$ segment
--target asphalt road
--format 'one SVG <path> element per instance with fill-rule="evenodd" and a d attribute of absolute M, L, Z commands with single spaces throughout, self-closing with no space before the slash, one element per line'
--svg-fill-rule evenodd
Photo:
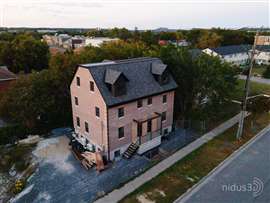
<path fill-rule="evenodd" d="M 256 77 L 252 76 L 251 79 L 251 81 L 259 83 L 266 84 L 270 85 L 270 79 L 260 78 L 262 77 Z M 246 78 L 246 76 L 244 75 L 239 75 L 239 79 L 245 80 Z"/>
<path fill-rule="evenodd" d="M 227 160 L 203 181 L 198 185 L 178 199 L 174 202 L 181 203 L 233 203 L 270 203 L 270 131 L 262 133 L 252 142 L 248 146 L 236 153 L 229 159 Z"/>

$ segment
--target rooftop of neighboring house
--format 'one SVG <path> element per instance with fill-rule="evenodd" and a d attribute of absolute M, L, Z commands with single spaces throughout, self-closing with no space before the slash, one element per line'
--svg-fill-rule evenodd
<path fill-rule="evenodd" d="M 0 81 L 13 80 L 17 78 L 17 76 L 15 74 L 8 70 L 6 66 L 0 66 Z"/>
<path fill-rule="evenodd" d="M 143 58 L 139 58 L 123 60 L 113 61 L 106 61 L 99 63 L 86 64 L 80 65 L 80 67 L 87 68 L 90 72 L 107 105 L 110 106 L 114 106 L 140 99 L 145 97 L 157 95 L 166 92 L 176 89 L 177 85 L 172 76 L 168 71 L 167 65 L 163 64 L 161 60 L 157 58 L 151 58 L 145 57 Z M 125 86 L 125 93 L 119 96 L 113 95 L 108 86 L 115 84 L 120 78 L 124 82 Z M 157 78 L 166 74 L 166 81 L 161 83 Z"/>
<path fill-rule="evenodd" d="M 219 54 L 220 55 L 225 56 L 223 55 L 228 55 L 240 53 L 245 53 L 249 52 L 252 47 L 251 45 L 246 44 L 243 44 L 239 45 L 235 45 L 223 46 L 215 48 L 208 48 L 215 52 Z"/>
<path fill-rule="evenodd" d="M 270 45 L 257 45 L 256 48 L 256 50 L 264 52 L 270 52 Z"/>

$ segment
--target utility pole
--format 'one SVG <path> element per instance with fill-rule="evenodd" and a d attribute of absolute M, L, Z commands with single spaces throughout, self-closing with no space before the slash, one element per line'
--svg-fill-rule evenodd
<path fill-rule="evenodd" d="M 250 78 L 252 74 L 252 69 L 254 65 L 255 59 L 257 39 L 259 34 L 258 31 L 257 32 L 254 39 L 254 43 L 252 49 L 251 56 L 250 65 L 247 76 L 245 84 L 245 87 L 243 101 L 241 107 L 240 117 L 238 129 L 237 134 L 237 139 L 240 139 L 242 136 L 244 124 L 245 115 L 246 111 L 247 101 L 249 93 L 250 82 Z"/>

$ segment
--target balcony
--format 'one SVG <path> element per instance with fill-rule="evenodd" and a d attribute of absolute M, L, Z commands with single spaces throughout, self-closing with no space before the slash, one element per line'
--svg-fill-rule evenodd
<path fill-rule="evenodd" d="M 161 135 L 160 130 L 156 131 L 153 132 L 149 133 L 148 133 L 144 136 L 142 136 L 138 138 L 138 142 L 140 142 L 138 151 L 137 152 L 138 154 L 142 154 L 154 148 L 159 146 L 161 143 Z"/>

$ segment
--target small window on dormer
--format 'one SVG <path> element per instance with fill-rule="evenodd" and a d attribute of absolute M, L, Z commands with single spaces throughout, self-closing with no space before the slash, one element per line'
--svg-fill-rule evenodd
<path fill-rule="evenodd" d="M 77 76 L 76 78 L 77 86 L 80 86 L 80 77 Z"/>

